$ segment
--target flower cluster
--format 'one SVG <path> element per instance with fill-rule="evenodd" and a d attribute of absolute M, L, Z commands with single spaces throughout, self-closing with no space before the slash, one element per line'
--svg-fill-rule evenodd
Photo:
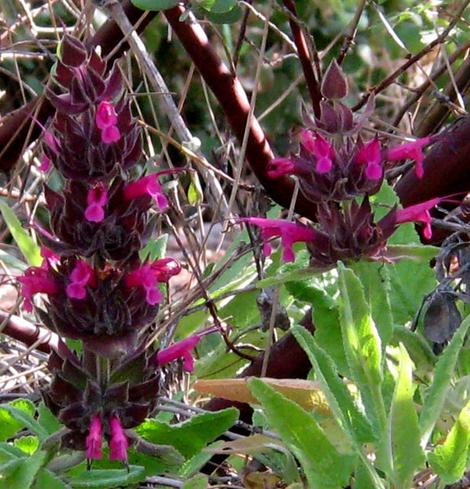
<path fill-rule="evenodd" d="M 297 177 L 300 191 L 317 208 L 317 222 L 308 226 L 280 220 L 264 219 L 256 217 L 243 218 L 239 221 L 256 226 L 260 231 L 265 257 L 271 253 L 270 239 L 280 236 L 283 249 L 283 261 L 290 262 L 294 260 L 292 245 L 297 242 L 305 242 L 311 256 L 311 266 L 320 269 L 330 268 L 339 260 L 358 259 L 363 256 L 376 259 L 385 256 L 387 240 L 400 223 L 415 222 L 424 224 L 423 236 L 427 239 L 431 239 L 431 218 L 430 211 L 441 199 L 435 199 L 404 209 L 393 208 L 380 222 L 375 222 L 373 212 L 369 203 L 369 196 L 376 194 L 381 188 L 387 170 L 400 161 L 412 160 L 415 164 L 416 176 L 423 178 L 424 148 L 434 142 L 435 138 L 427 137 L 387 149 L 377 136 L 367 140 L 362 139 L 361 131 L 373 109 L 372 97 L 364 113 L 355 118 L 350 109 L 341 101 L 348 93 L 347 81 L 338 65 L 334 61 L 325 74 L 321 89 L 325 99 L 321 103 L 321 116 L 315 119 L 307 118 L 308 127 L 298 131 L 299 152 L 287 157 L 274 158 L 267 167 L 267 176 L 274 179 L 288 175 Z"/>
<path fill-rule="evenodd" d="M 62 446 L 85 450 L 88 460 L 101 459 L 103 439 L 107 439 L 110 459 L 127 462 L 127 449 L 131 440 L 128 430 L 138 425 L 155 409 L 159 387 L 161 365 L 182 358 L 186 370 L 192 370 L 191 350 L 200 339 L 195 336 L 160 352 L 145 349 L 153 322 L 164 297 L 159 288 L 182 270 L 179 263 L 171 257 L 141 262 L 139 253 L 152 233 L 157 213 L 167 210 L 168 202 L 159 179 L 172 171 L 166 170 L 132 179 L 130 172 L 142 156 L 140 129 L 131 115 L 129 100 L 123 90 L 119 69 L 115 64 L 106 76 L 106 64 L 94 50 L 90 51 L 78 40 L 66 35 L 61 43 L 54 78 L 54 89 L 48 89 L 47 95 L 57 112 L 43 136 L 42 170 L 55 169 L 62 183 L 60 190 L 45 187 L 45 197 L 50 216 L 48 225 L 34 224 L 42 242 L 42 266 L 29 268 L 19 280 L 26 311 L 36 313 L 46 327 L 61 337 L 82 341 L 82 353 L 61 357 L 57 352 L 50 355 L 49 366 L 54 375 L 53 383 L 43 393 L 46 404 L 69 430 L 62 440 Z M 42 293 L 42 306 L 35 304 L 34 297 Z"/>

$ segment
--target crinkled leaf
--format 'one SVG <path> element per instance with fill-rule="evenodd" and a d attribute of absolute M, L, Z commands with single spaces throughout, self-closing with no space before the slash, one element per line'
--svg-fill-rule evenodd
<path fill-rule="evenodd" d="M 0 477 L 0 489 L 29 489 L 32 485 L 38 472 L 46 461 L 47 453 L 43 451 L 39 451 L 30 456 L 15 460 L 9 463 L 8 470 L 4 470 L 0 465 L 0 473 L 3 477 Z"/>
<path fill-rule="evenodd" d="M 201 414 L 197 415 L 186 421 L 178 424 L 171 425 L 153 420 L 147 420 L 137 428 L 137 432 L 146 439 L 153 443 L 171 445 L 175 447 L 178 451 L 186 457 L 191 457 L 197 453 L 209 443 L 218 437 L 230 428 L 234 424 L 238 417 L 238 411 L 234 408 L 229 408 L 221 411 Z"/>
<path fill-rule="evenodd" d="M 204 474 L 198 474 L 192 477 L 183 484 L 182 489 L 205 489 L 209 487 L 208 482 L 208 476 Z"/>
<path fill-rule="evenodd" d="M 37 436 L 28 435 L 24 436 L 14 439 L 14 445 L 21 450 L 26 453 L 30 455 L 36 452 L 39 447 L 39 440 Z"/>
<path fill-rule="evenodd" d="M 110 489 L 115 487 L 126 486 L 143 480 L 145 471 L 144 467 L 130 465 L 128 469 L 105 469 L 83 470 L 82 472 L 72 476 L 68 481 L 72 488 L 82 489 L 83 488 L 95 488 Z"/>
<path fill-rule="evenodd" d="M 280 435 L 283 440 L 292 450 L 300 462 L 304 470 L 311 489 L 336 489 L 347 485 L 352 468 L 354 457 L 339 454 L 312 416 L 294 402 L 289 400 L 259 379 L 253 378 L 249 383 L 251 391 L 261 404 L 270 424 Z"/>
<path fill-rule="evenodd" d="M 70 486 L 50 471 L 44 468 L 39 471 L 37 475 L 33 489 L 70 489 Z"/>
<path fill-rule="evenodd" d="M 404 346 L 400 343 L 400 353 L 398 373 L 389 416 L 389 424 L 393 462 L 393 477 L 396 487 L 410 487 L 414 475 L 425 462 L 424 453 L 420 445 L 420 433 L 417 414 L 413 397 L 415 389 L 412 374 L 412 362 Z"/>
<path fill-rule="evenodd" d="M 433 452 L 428 454 L 428 460 L 436 473 L 442 480 L 446 484 L 451 484 L 461 479 L 467 467 L 470 447 L 470 400 L 460 413 L 454 425 L 442 445 L 438 445 Z"/>
<path fill-rule="evenodd" d="M 9 404 L 0 404 L 0 412 L 3 410 L 10 414 L 21 426 L 27 428 L 38 436 L 40 440 L 45 439 L 48 435 L 47 430 L 41 426 L 35 418 L 28 412 L 21 408 L 26 406 L 26 404 L 15 404 L 11 403 Z"/>
<path fill-rule="evenodd" d="M 440 356 L 436 364 L 433 381 L 426 393 L 424 397 L 423 408 L 420 415 L 419 422 L 421 429 L 421 447 L 425 447 L 432 433 L 436 422 L 441 414 L 442 410 L 450 385 L 454 371 L 465 336 L 470 325 L 470 315 L 463 322 L 444 351 Z"/>

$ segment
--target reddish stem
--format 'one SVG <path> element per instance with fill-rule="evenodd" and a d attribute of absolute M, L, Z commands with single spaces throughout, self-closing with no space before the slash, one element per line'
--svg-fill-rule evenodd
<path fill-rule="evenodd" d="M 5 311 L 0 311 L 0 322 L 5 324 L 1 333 L 23 343 L 29 347 L 39 341 L 36 345 L 36 349 L 45 353 L 51 353 L 51 351 L 55 351 L 63 358 L 75 359 L 75 356 L 65 343 L 59 338 L 57 334 L 48 331 L 25 320 L 20 317 L 13 315 L 8 315 Z"/>
<path fill-rule="evenodd" d="M 165 11 L 165 16 L 205 81 L 218 100 L 237 138 L 242 141 L 249 114 L 250 104 L 247 96 L 239 80 L 225 65 L 212 47 L 209 40 L 201 26 L 191 19 L 181 22 L 180 17 L 185 12 L 184 8 L 179 6 Z M 267 140 L 265 134 L 256 118 L 252 117 L 250 122 L 246 158 L 261 184 L 272 199 L 287 208 L 289 207 L 294 185 L 292 179 L 286 177 L 275 180 L 268 177 L 266 173 L 267 167 L 273 157 L 273 153 Z M 305 216 L 314 219 L 315 207 L 300 194 L 297 201 L 296 211 Z"/>
<path fill-rule="evenodd" d="M 289 18 L 289 22 L 298 54 L 302 67 L 312 102 L 313 111 L 316 117 L 320 117 L 321 113 L 320 102 L 322 97 L 318 83 L 313 70 L 312 62 L 304 33 L 297 20 L 297 13 L 295 3 L 293 0 L 283 0 L 284 5 L 288 11 L 292 14 Z"/>

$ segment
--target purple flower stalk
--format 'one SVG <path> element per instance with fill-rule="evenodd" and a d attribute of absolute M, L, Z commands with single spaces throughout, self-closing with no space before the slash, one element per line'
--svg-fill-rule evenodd
<path fill-rule="evenodd" d="M 284 262 L 291 262 L 295 261 L 295 255 L 293 249 L 293 244 L 299 242 L 310 242 L 315 240 L 317 233 L 311 228 L 287 221 L 275 219 L 268 219 L 253 217 L 239 219 L 239 222 L 244 222 L 256 226 L 260 229 L 263 242 L 263 253 L 265 257 L 270 256 L 272 252 L 272 248 L 269 239 L 276 237 L 280 237 L 283 250 L 282 258 Z"/>
<path fill-rule="evenodd" d="M 95 415 L 92 419 L 90 424 L 89 433 L 86 439 L 86 458 L 89 460 L 98 460 L 102 458 L 102 437 L 103 437 L 101 420 L 99 415 Z"/>

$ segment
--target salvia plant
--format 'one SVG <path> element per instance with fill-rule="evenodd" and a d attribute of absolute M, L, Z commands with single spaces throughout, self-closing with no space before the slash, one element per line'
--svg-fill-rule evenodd
<path fill-rule="evenodd" d="M 88 462 L 102 458 L 104 441 L 109 445 L 109 459 L 127 463 L 129 446 L 136 437 L 128 432 L 143 422 L 155 409 L 160 386 L 160 366 L 183 357 L 185 370 L 192 371 L 190 350 L 195 346 L 199 337 L 159 352 L 144 347 L 152 331 L 151 324 L 164 297 L 159 287 L 181 271 L 179 262 L 171 257 L 141 261 L 139 253 L 152 233 L 157 214 L 166 211 L 168 203 L 159 179 L 166 171 L 136 177 L 131 174 L 142 155 L 141 130 L 132 116 L 128 97 L 123 88 L 117 64 L 105 75 L 106 64 L 95 50 L 89 50 L 75 38 L 66 35 L 61 43 L 54 78 L 54 87 L 47 90 L 47 96 L 56 109 L 56 115 L 43 134 L 43 172 L 54 167 L 63 179 L 60 192 L 45 186 L 46 204 L 50 214 L 50 229 L 37 226 L 43 245 L 41 266 L 28 268 L 19 279 L 25 311 L 34 310 L 44 325 L 63 339 L 81 340 L 80 353 L 67 349 L 50 354 L 49 367 L 54 376 L 51 385 L 43 393 L 45 404 L 66 427 L 60 442 L 62 446 L 85 451 Z M 35 294 L 42 294 L 45 299 L 40 307 L 34 304 Z"/>
<path fill-rule="evenodd" d="M 388 6 L 359 1 L 354 15 L 341 1 L 330 7 L 343 18 L 353 17 L 336 60 L 326 63 L 306 40 L 309 23 L 300 21 L 297 9 L 308 12 L 310 2 L 265 2 L 146 0 L 120 1 L 64 4 L 72 12 L 85 4 L 77 26 L 89 21 L 92 12 L 106 13 L 111 18 L 94 34 L 85 30 L 60 38 L 47 86 L 36 110 L 23 106 L 0 126 L 0 142 L 9 141 L 0 152 L 0 169 L 12 170 L 26 135 L 19 120 L 26 115 L 32 122 L 31 134 L 40 141 L 33 149 L 43 185 L 40 211 L 30 217 L 31 235 L 2 201 L 0 211 L 12 237 L 29 263 L 16 278 L 25 317 L 38 320 L 37 328 L 18 317 L 6 317 L 0 332 L 47 352 L 48 377 L 41 387 L 40 404 L 22 399 L 0 405 L 0 489 L 48 489 L 138 487 L 245 487 L 249 489 L 456 489 L 470 486 L 470 383 L 469 327 L 470 247 L 468 189 L 468 116 L 441 130 L 417 130 L 418 137 L 400 137 L 378 129 L 384 113 L 375 96 L 455 33 L 468 1 L 448 9 L 447 29 L 359 99 L 343 62 L 355 39 L 361 17 L 373 8 L 396 44 L 397 30 L 413 11 L 400 13 L 395 26 L 386 19 Z M 172 95 L 138 34 L 160 11 L 219 104 L 240 143 L 238 167 L 229 176 L 217 151 L 208 162 L 173 101 Z M 281 3 L 312 102 L 299 115 L 286 106 L 279 125 L 289 136 L 288 149 L 275 154 L 255 115 L 256 87 L 250 102 L 236 74 L 246 57 L 242 44 L 261 33 L 249 31 L 249 15 L 265 11 L 258 69 L 270 53 L 269 16 L 276 21 Z M 154 168 L 153 159 L 145 162 L 144 123 L 135 117 L 135 104 L 122 66 L 115 59 L 129 46 L 153 91 L 172 125 L 167 133 L 155 127 L 167 156 L 175 149 L 195 163 L 207 181 L 200 183 L 191 166 Z M 206 196 L 216 221 L 221 215 L 231 243 L 223 258 L 213 265 L 205 262 L 210 232 L 203 231 L 203 201 Z M 453 93 L 468 86 L 468 40 L 445 60 L 446 68 L 462 55 L 463 80 L 455 75 L 440 102 L 458 112 Z M 236 53 L 229 70 L 195 18 L 222 24 L 226 53 Z M 190 267 L 198 289 L 175 299 L 169 292 L 173 277 L 181 276 Z M 159 247 L 166 225 L 181 248 L 177 259 Z M 188 224 L 196 214 L 201 226 L 201 248 L 190 260 L 188 250 L 199 237 Z M 239 186 L 245 158 L 260 185 Z M 272 83 L 276 95 L 282 76 L 266 81 L 259 68 L 253 86 Z M 239 43 L 232 42 L 229 24 L 241 21 Z M 420 13 L 433 33 L 437 25 L 423 5 Z M 314 28 L 327 39 L 336 27 L 318 25 Z M 217 123 L 212 106 L 208 115 L 198 109 L 198 117 Z M 185 244 L 174 228 L 180 225 L 187 230 Z M 268 206 L 262 192 L 286 210 Z M 224 185 L 235 185 L 228 201 Z M 421 97 L 430 85 L 412 90 Z M 165 189 L 172 185 L 178 189 L 170 198 Z M 0 32 L 0 53 L 6 38 Z M 214 129 L 222 142 L 224 131 Z"/>

